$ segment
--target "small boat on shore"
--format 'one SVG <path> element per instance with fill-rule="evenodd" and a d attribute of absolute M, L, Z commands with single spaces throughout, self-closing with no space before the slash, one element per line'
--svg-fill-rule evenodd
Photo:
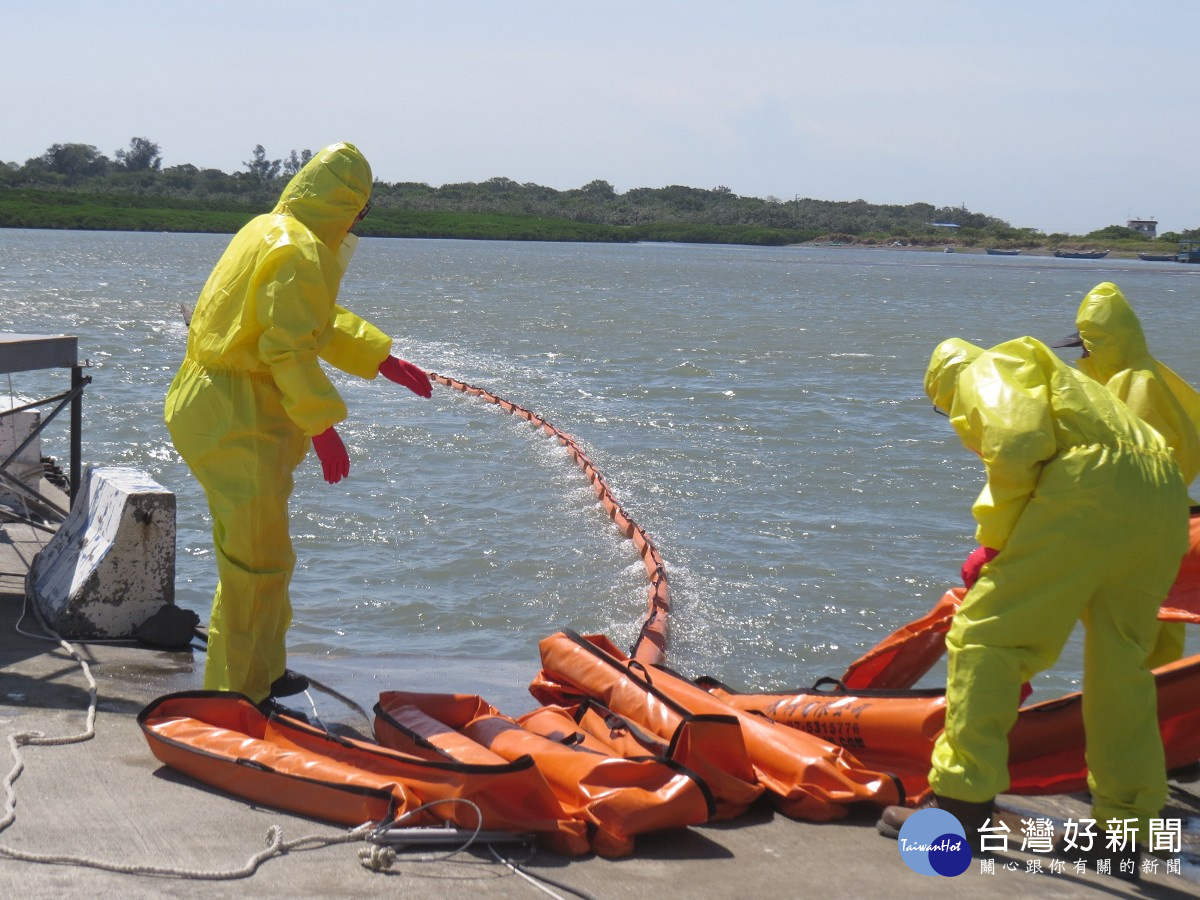
<path fill-rule="evenodd" d="M 1015 256 L 1021 253 L 1021 249 L 986 248 L 987 255 L 1004 256 Z"/>
<path fill-rule="evenodd" d="M 1058 258 L 1073 259 L 1101 259 L 1107 256 L 1109 252 L 1108 250 L 1090 251 L 1078 251 L 1056 250 L 1053 255 Z"/>
<path fill-rule="evenodd" d="M 1146 261 L 1173 262 L 1177 260 L 1177 255 L 1173 253 L 1171 254 L 1156 254 L 1141 252 L 1138 255 L 1139 259 Z"/>

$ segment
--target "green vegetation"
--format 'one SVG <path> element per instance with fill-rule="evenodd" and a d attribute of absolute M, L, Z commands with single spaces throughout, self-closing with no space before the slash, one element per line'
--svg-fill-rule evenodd
<path fill-rule="evenodd" d="M 480 239 L 507 240 L 618 242 L 636 240 L 617 227 L 585 222 L 575 222 L 529 215 L 469 212 L 421 211 L 379 206 L 373 200 L 372 213 L 353 230 L 363 236 L 388 237 Z"/>
<path fill-rule="evenodd" d="M 262 209 L 242 203 L 224 203 L 148 195 L 117 193 L 93 193 L 79 189 L 71 190 L 23 189 L 0 188 L 0 227 L 100 230 L 207 232 L 232 234 Z"/>
<path fill-rule="evenodd" d="M 355 230 L 367 236 L 561 241 L 726 243 L 770 246 L 803 243 L 975 248 L 994 247 L 1036 250 L 1104 248 L 1119 254 L 1172 251 L 1180 238 L 1200 237 L 1200 229 L 1164 234 L 1154 241 L 1115 224 L 1086 235 L 1046 234 L 959 207 L 935 207 L 929 204 L 889 205 L 815 200 L 742 197 L 722 186 L 707 190 L 675 185 L 659 188 L 636 188 L 619 195 L 610 183 L 597 179 L 577 189 L 561 190 L 496 177 L 481 183 L 448 184 L 437 188 L 421 183 L 375 183 L 370 216 Z M 232 233 L 253 216 L 272 207 L 286 181 L 312 156 L 311 151 L 291 151 L 287 159 L 271 159 L 259 144 L 242 172 L 230 174 L 185 164 L 163 168 L 158 144 L 137 136 L 111 160 L 89 144 L 56 144 L 23 164 L 0 162 L 0 227 L 209 232 Z"/>

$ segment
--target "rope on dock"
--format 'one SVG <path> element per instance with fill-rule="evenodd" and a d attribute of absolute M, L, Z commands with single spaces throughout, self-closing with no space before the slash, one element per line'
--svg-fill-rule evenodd
<path fill-rule="evenodd" d="M 72 865 L 125 874 L 199 880 L 232 880 L 251 876 L 267 860 L 298 849 L 312 849 L 337 844 L 367 840 L 376 827 L 369 823 L 343 834 L 334 836 L 314 835 L 284 842 L 282 829 L 272 825 L 266 834 L 267 848 L 253 855 L 241 868 L 224 871 L 214 871 L 110 862 L 97 859 L 53 853 L 38 853 L 0 846 L 0 857 L 37 864 Z M 49 736 L 39 731 L 18 732 L 7 736 L 13 764 L 3 782 L 5 801 L 4 815 L 0 819 L 0 834 L 16 821 L 16 783 L 25 768 L 21 748 L 27 746 L 63 746 L 85 742 L 94 738 L 97 709 L 97 686 L 89 665 L 74 645 L 67 641 L 47 624 L 36 604 L 31 604 L 39 624 L 49 638 L 56 641 L 79 665 L 88 683 L 89 697 L 84 729 L 75 735 Z"/>

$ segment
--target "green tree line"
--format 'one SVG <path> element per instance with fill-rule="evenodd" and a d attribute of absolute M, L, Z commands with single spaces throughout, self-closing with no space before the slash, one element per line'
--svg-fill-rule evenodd
<path fill-rule="evenodd" d="M 1087 235 L 1046 234 L 961 207 L 939 207 L 925 203 L 894 205 L 795 197 L 791 200 L 739 196 L 723 185 L 708 189 L 675 185 L 617 192 L 609 182 L 597 179 L 575 189 L 562 190 L 497 176 L 482 182 L 434 186 L 414 182 L 374 184 L 371 215 L 357 230 L 368 236 L 449 237 L 544 240 L 637 241 L 651 240 L 770 245 L 810 242 L 1031 247 L 1098 243 L 1139 247 L 1151 242 L 1124 226 L 1113 225 Z M 0 163 L 0 227 L 95 228 L 232 232 L 251 217 L 273 205 L 285 183 L 313 154 L 307 148 L 273 160 L 262 145 L 257 145 L 240 171 L 232 173 L 186 164 L 163 167 L 160 145 L 144 137 L 134 137 L 110 159 L 91 144 L 56 144 L 24 163 Z M 1197 230 L 1160 236 L 1158 246 L 1200 234 Z"/>

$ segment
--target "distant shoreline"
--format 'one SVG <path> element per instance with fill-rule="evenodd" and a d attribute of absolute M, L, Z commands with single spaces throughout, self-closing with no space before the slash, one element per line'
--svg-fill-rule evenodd
<path fill-rule="evenodd" d="M 738 212 L 742 198 L 680 188 L 678 198 L 670 190 L 657 191 L 645 207 L 609 208 L 599 203 L 571 206 L 523 204 L 486 194 L 489 185 L 478 185 L 467 199 L 390 196 L 387 186 L 379 186 L 380 199 L 354 232 L 366 237 L 616 243 L 656 242 L 748 246 L 843 246 L 938 250 L 950 245 L 957 252 L 982 252 L 985 247 L 1018 249 L 1026 255 L 1052 254 L 1055 249 L 1104 249 L 1115 255 L 1174 252 L 1176 236 L 1154 240 L 1114 227 L 1084 236 L 1046 235 L 1026 229 L 1012 229 L 1000 223 L 961 227 L 951 232 L 916 214 L 929 211 L 903 209 L 904 218 L 888 217 L 892 207 L 820 204 L 809 214 L 790 210 L 791 220 L 779 213 L 785 204 Z M 272 208 L 275 201 L 253 196 L 193 196 L 183 192 L 168 194 L 0 186 L 0 228 L 210 233 L 235 234 L 248 220 Z M 628 202 L 628 197 L 614 197 L 610 203 Z"/>
<path fill-rule="evenodd" d="M 874 249 L 898 252 L 909 252 L 914 251 L 952 255 L 987 255 L 988 247 L 951 245 L 954 250 L 947 252 L 944 244 L 930 245 L 906 245 L 902 246 L 860 243 L 831 244 L 817 241 L 795 245 L 835 250 L 842 249 Z M 1004 255 L 997 258 L 1055 258 L 1056 250 L 1060 249 L 1066 252 L 1082 252 L 1072 248 L 1058 247 L 1047 245 L 1020 248 L 1019 254 Z M 1139 260 L 1139 253 L 1155 252 L 1164 253 L 1162 248 L 1132 250 L 1128 249 L 1111 249 L 1104 257 L 1092 261 L 1114 260 L 1118 259 Z M 1078 261 L 1085 262 L 1090 260 L 1083 259 Z M 1108 248 L 1091 248 L 1097 250 Z"/>
<path fill-rule="evenodd" d="M 514 222 L 481 224 L 472 213 L 446 215 L 461 220 L 456 224 L 443 222 L 441 227 L 426 229 L 415 227 L 396 232 L 383 228 L 356 228 L 354 232 L 362 237 L 438 240 L 502 240 L 520 242 L 587 243 L 666 243 L 726 246 L 753 246 L 798 247 L 835 250 L 845 249 L 937 253 L 949 255 L 987 255 L 987 247 L 940 242 L 899 244 L 873 239 L 833 242 L 821 240 L 754 239 L 736 231 L 724 234 L 707 229 L 699 235 L 687 227 L 656 226 L 617 233 L 609 226 L 597 226 L 599 230 L 593 233 L 579 223 L 564 221 L 565 229 L 554 229 L 554 221 L 534 220 L 530 223 Z M 91 217 L 86 221 L 63 221 L 58 218 L 43 222 L 26 219 L 14 221 L 5 216 L 0 203 L 0 230 L 86 231 L 140 233 L 218 234 L 231 236 L 253 216 L 238 215 L 233 223 L 189 221 L 185 224 L 131 220 L 125 217 L 99 223 Z M 1167 248 L 1148 244 L 1134 248 L 1060 247 L 1047 244 L 1020 248 L 1018 253 L 997 258 L 1054 258 L 1057 250 L 1084 252 L 1105 249 L 1107 254 L 1099 260 L 1138 260 L 1140 253 L 1166 253 Z"/>

